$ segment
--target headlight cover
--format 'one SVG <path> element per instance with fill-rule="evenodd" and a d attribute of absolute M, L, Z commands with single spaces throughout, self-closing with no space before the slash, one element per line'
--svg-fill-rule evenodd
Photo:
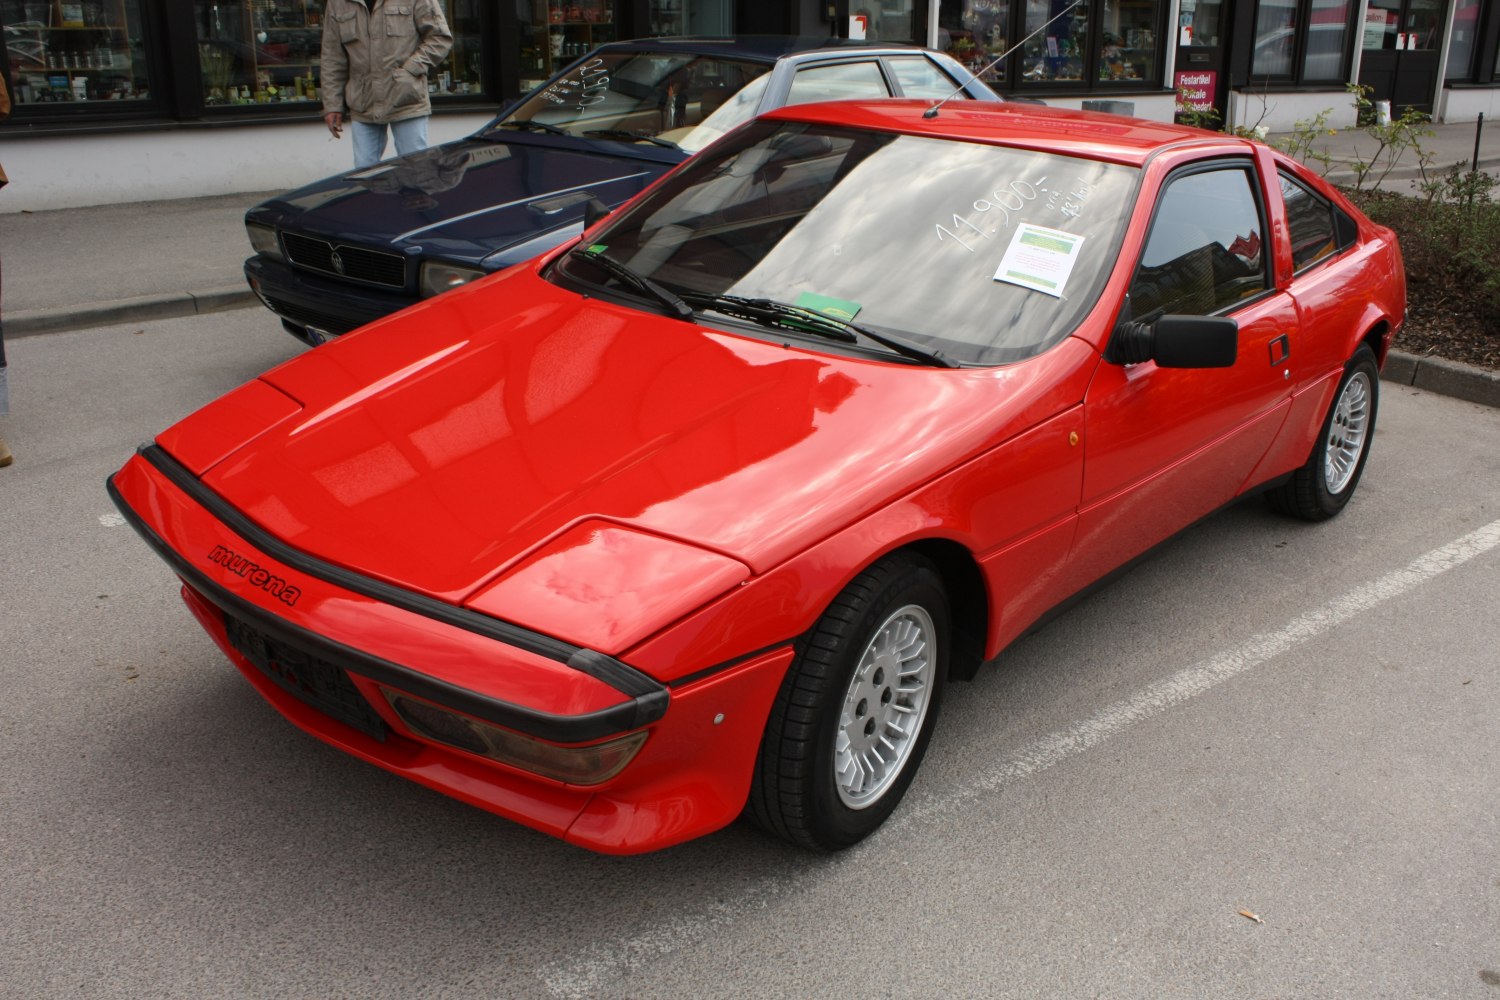
<path fill-rule="evenodd" d="M 434 296 L 485 276 L 488 272 L 474 268 L 437 262 L 423 262 L 420 268 L 419 277 L 419 291 L 424 298 Z"/>
<path fill-rule="evenodd" d="M 278 238 L 273 227 L 258 223 L 246 223 L 247 234 L 253 250 L 258 254 L 273 260 L 280 261 L 284 260 Z"/>

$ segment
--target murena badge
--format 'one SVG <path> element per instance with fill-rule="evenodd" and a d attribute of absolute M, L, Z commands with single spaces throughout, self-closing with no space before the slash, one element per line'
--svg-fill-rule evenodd
<path fill-rule="evenodd" d="M 217 545 L 209 554 L 209 561 L 222 566 L 244 578 L 253 585 L 262 589 L 289 606 L 295 605 L 301 594 L 299 589 L 250 560 L 221 545 Z"/>

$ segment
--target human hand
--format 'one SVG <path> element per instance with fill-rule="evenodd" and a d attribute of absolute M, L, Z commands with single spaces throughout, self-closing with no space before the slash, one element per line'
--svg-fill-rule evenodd
<path fill-rule="evenodd" d="M 337 139 L 341 138 L 342 128 L 342 113 L 338 112 L 329 112 L 324 115 L 324 120 L 333 138 Z"/>

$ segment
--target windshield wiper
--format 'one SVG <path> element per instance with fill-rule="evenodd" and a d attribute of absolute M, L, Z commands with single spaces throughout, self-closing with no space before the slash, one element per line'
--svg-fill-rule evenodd
<path fill-rule="evenodd" d="M 816 334 L 847 343 L 857 343 L 860 337 L 873 341 L 900 355 L 937 367 L 958 368 L 960 364 L 937 351 L 927 349 L 909 341 L 848 321 L 839 319 L 814 309 L 792 305 L 765 298 L 754 298 L 729 295 L 707 295 L 690 293 L 680 297 L 698 307 L 772 326 L 786 327 Z"/>
<path fill-rule="evenodd" d="M 591 248 L 575 247 L 567 256 L 594 264 L 623 282 L 649 295 L 668 308 L 680 319 L 691 319 L 694 314 L 693 308 L 673 291 L 640 274 L 621 262 L 603 256 L 603 251 Z"/>
<path fill-rule="evenodd" d="M 613 129 L 596 129 L 586 131 L 583 135 L 593 138 L 601 138 L 626 141 L 645 141 L 666 148 L 677 150 L 681 148 L 677 143 L 644 132 Z"/>
<path fill-rule="evenodd" d="M 564 136 L 568 136 L 572 134 L 563 129 L 551 124 L 533 119 L 511 119 L 498 123 L 497 128 L 510 127 L 530 131 L 543 131 L 553 134 Z"/>

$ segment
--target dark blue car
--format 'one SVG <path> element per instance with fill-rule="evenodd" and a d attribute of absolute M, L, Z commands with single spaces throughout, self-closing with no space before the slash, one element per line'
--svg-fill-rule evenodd
<path fill-rule="evenodd" d="M 655 38 L 608 44 L 577 61 L 470 137 L 324 180 L 269 200 L 246 213 L 247 230 L 255 252 L 244 267 L 252 288 L 293 334 L 312 346 L 409 305 L 536 255 L 578 234 L 588 213 L 612 209 L 722 134 L 772 107 L 818 101 L 893 96 L 1000 100 L 956 61 L 940 53 L 911 47 L 847 43 L 832 38 Z"/>

